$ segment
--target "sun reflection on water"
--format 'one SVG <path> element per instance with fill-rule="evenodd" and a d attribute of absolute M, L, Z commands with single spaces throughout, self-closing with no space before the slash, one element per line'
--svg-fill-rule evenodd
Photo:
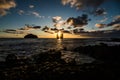
<path fill-rule="evenodd" d="M 56 44 L 57 49 L 62 49 L 63 47 L 63 40 L 61 39 L 57 39 L 57 46 Z"/>

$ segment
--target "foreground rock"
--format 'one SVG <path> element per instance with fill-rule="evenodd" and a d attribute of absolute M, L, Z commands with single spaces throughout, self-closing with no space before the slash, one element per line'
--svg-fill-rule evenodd
<path fill-rule="evenodd" d="M 63 53 L 60 52 L 62 51 L 51 50 L 39 54 L 33 55 L 27 58 L 20 58 L 13 54 L 11 54 L 6 57 L 6 61 L 7 62 L 3 63 L 0 64 L 5 66 L 0 67 L 0 80 L 120 80 L 119 74 L 120 70 L 120 65 L 118 64 L 111 63 L 107 63 L 101 56 L 99 57 L 97 55 L 94 50 L 96 50 L 95 49 L 102 52 L 107 51 L 105 50 L 109 48 L 105 48 L 109 46 L 105 45 L 103 46 L 103 44 L 102 44 L 98 46 L 92 46 L 80 47 L 73 49 L 78 52 L 82 52 L 84 54 L 89 52 L 91 53 L 90 56 L 97 56 L 94 58 L 98 59 L 97 58 L 103 61 L 102 62 L 96 61 L 98 60 L 91 62 L 93 63 L 86 63 L 79 65 L 77 65 L 73 58 L 75 58 L 74 57 L 73 53 L 69 53 L 69 55 L 72 55 L 72 60 L 68 60 L 66 61 L 66 57 L 70 57 L 68 56 L 66 56 L 65 52 Z M 103 55 L 106 53 L 102 54 L 101 55 L 103 56 L 107 59 L 106 55 Z M 103 50 L 104 47 L 104 50 L 105 51 L 101 51 L 101 47 Z M 63 55 L 65 56 L 61 58 L 61 55 Z M 98 52 L 99 55 L 101 54 Z M 113 47 L 112 48 L 114 51 Z M 117 46 L 115 49 L 116 50 Z M 84 50 L 85 47 L 85 52 Z M 64 59 L 65 57 L 65 60 L 62 59 Z M 94 51 L 94 55 L 93 53 Z M 103 59 L 100 59 L 101 58 Z"/>

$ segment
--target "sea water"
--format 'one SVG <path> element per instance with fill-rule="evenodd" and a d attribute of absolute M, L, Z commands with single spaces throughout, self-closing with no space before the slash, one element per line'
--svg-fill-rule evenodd
<path fill-rule="evenodd" d="M 87 56 L 83 55 L 79 53 L 73 52 L 73 49 L 77 48 L 75 47 L 90 45 L 94 45 L 98 44 L 102 42 L 103 44 L 103 42 L 111 45 L 116 44 L 120 44 L 120 42 L 110 42 L 108 43 L 106 39 L 91 39 L 93 38 L 89 39 L 64 39 L 60 40 L 56 39 L 39 39 L 41 38 L 37 39 L 12 39 L 14 38 L 10 39 L 2 39 L 1 37 L 0 42 L 0 61 L 5 61 L 6 56 L 9 54 L 14 54 L 26 56 L 33 54 L 41 54 L 39 53 L 44 52 L 50 50 L 50 49 L 61 50 L 62 54 L 63 55 L 65 55 L 60 57 L 65 60 L 66 60 L 66 57 L 70 57 L 73 58 L 77 57 L 77 59 L 75 60 L 82 61 L 83 59 L 83 62 L 89 62 L 94 60 L 94 59 Z M 62 50 L 64 48 L 68 49 L 67 50 L 67 51 Z"/>

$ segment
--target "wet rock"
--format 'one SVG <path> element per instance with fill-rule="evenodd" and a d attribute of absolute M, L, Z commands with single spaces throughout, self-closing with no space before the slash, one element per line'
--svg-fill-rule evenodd
<path fill-rule="evenodd" d="M 17 61 L 17 56 L 14 54 L 8 54 L 6 58 L 6 64 L 9 66 L 13 66 L 17 64 L 18 60 Z"/>
<path fill-rule="evenodd" d="M 40 63 L 49 62 L 55 62 L 56 61 L 60 63 L 64 63 L 64 60 L 61 59 L 61 52 L 60 51 L 50 50 L 49 51 L 38 54 L 33 56 L 34 62 L 38 63 L 42 64 Z"/>

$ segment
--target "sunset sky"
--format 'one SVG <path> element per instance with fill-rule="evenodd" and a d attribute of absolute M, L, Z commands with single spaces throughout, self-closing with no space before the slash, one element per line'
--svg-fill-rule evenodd
<path fill-rule="evenodd" d="M 27 34 L 34 34 L 38 36 L 40 38 L 55 38 L 55 32 L 56 28 L 57 30 L 61 29 L 64 33 L 64 37 L 67 38 L 76 38 L 95 37 L 120 37 L 120 0 L 0 0 L 0 38 L 9 38 L 13 37 L 20 38 L 24 37 Z"/>

